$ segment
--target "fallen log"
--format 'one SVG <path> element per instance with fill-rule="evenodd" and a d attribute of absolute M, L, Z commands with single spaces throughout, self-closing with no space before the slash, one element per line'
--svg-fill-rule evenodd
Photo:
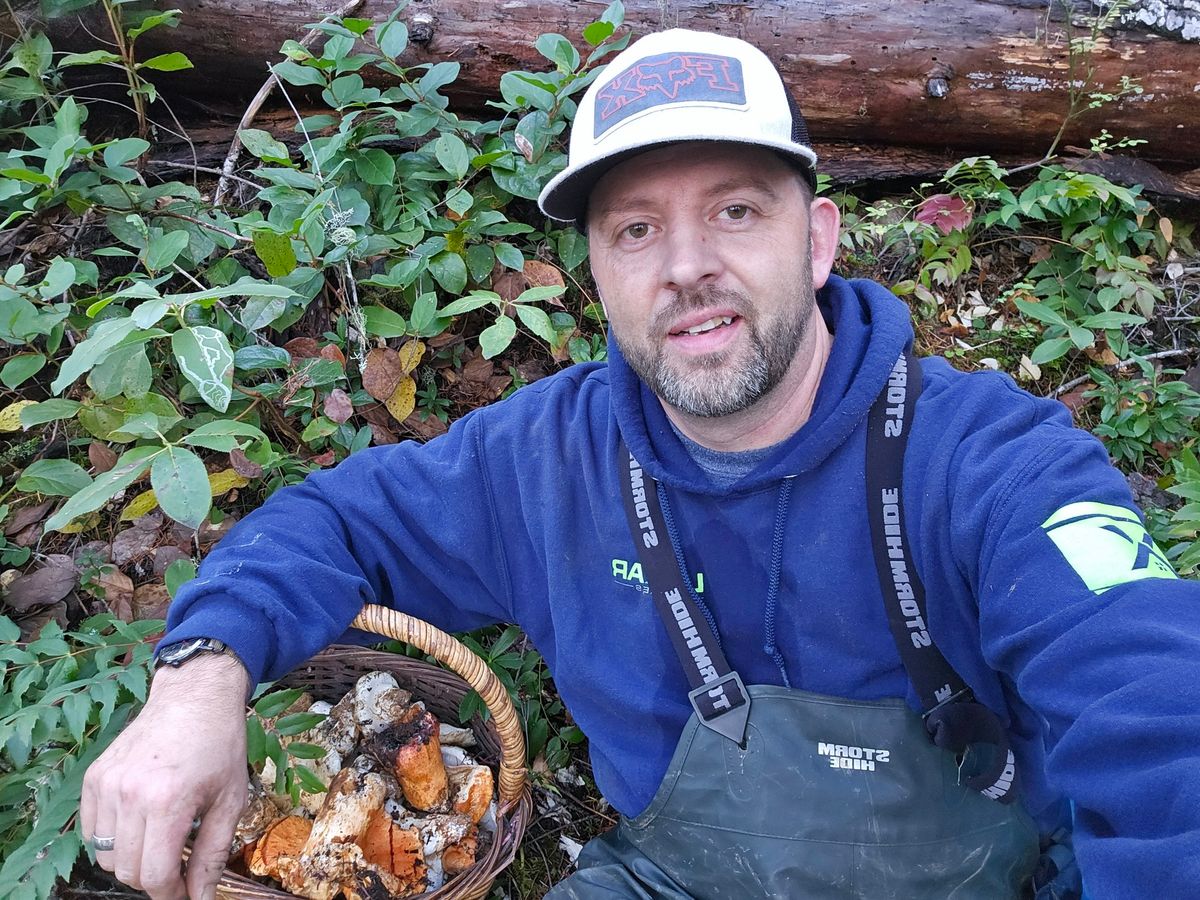
<path fill-rule="evenodd" d="M 1090 66 L 1090 89 L 1116 94 L 1123 75 L 1135 80 L 1142 90 L 1078 116 L 1063 138 L 1082 146 L 1101 129 L 1149 141 L 1139 152 L 1145 158 L 1194 166 L 1200 163 L 1200 18 L 1191 0 L 1137 0 L 1119 27 L 1102 35 L 1086 59 L 1068 53 L 1064 22 L 1049 13 L 1051 0 L 902 0 L 891 3 L 832 0 L 802 3 L 791 0 L 627 0 L 626 22 L 637 35 L 669 24 L 739 35 L 763 48 L 776 61 L 809 120 L 813 134 L 820 140 L 1036 157 L 1049 147 L 1068 109 L 1072 80 L 1077 88 Z M 462 110 L 478 109 L 497 94 L 499 77 L 507 70 L 547 68 L 532 46 L 538 34 L 552 30 L 575 38 L 605 7 L 601 0 L 511 0 L 499 5 L 470 0 L 415 0 L 405 11 L 412 41 L 401 60 L 405 65 L 454 59 L 462 65 L 459 81 L 447 91 Z M 138 41 L 140 55 L 182 50 L 195 62 L 195 70 L 162 75 L 160 90 L 244 101 L 260 87 L 282 41 L 305 35 L 304 25 L 340 7 L 339 0 L 175 0 L 183 15 L 179 28 L 151 30 Z M 93 48 L 104 27 L 92 11 L 50 22 L 55 47 Z M 381 19 L 394 9 L 391 0 L 365 0 L 356 16 Z M 1073 0 L 1076 17 L 1096 10 L 1088 0 Z M 16 15 L 27 19 L 35 13 L 31 0 L 21 0 Z M 13 32 L 0 14 L 0 31 Z"/>

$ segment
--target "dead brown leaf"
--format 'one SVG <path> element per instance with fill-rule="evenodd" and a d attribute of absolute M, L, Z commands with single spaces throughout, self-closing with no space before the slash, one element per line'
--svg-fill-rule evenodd
<path fill-rule="evenodd" d="M 190 559 L 190 555 L 174 545 L 165 545 L 156 548 L 153 552 L 153 566 L 152 571 L 155 576 L 162 577 L 171 564 L 182 559 Z"/>
<path fill-rule="evenodd" d="M 19 618 L 18 622 L 21 632 L 21 641 L 32 641 L 38 637 L 43 627 L 51 621 L 56 621 L 61 628 L 65 629 L 69 627 L 67 612 L 67 605 L 63 600 L 53 604 L 34 608 L 26 616 Z"/>
<path fill-rule="evenodd" d="M 122 621 L 129 622 L 134 620 L 133 606 L 134 588 L 132 579 L 119 570 L 113 569 L 102 574 L 96 581 L 96 585 L 103 590 L 103 599 L 109 610 Z"/>
<path fill-rule="evenodd" d="M 69 556 L 56 554 L 47 556 L 42 567 L 33 572 L 18 577 L 10 584 L 5 600 L 6 605 L 17 612 L 24 612 L 33 607 L 51 605 L 65 598 L 78 584 L 78 571 Z"/>
<path fill-rule="evenodd" d="M 495 368 L 492 362 L 481 355 L 475 355 L 463 365 L 461 372 L 461 380 L 484 384 L 495 374 Z"/>
<path fill-rule="evenodd" d="M 107 472 L 117 463 L 117 454 L 105 444 L 94 440 L 88 447 L 88 454 L 89 460 L 96 474 Z"/>
<path fill-rule="evenodd" d="M 240 448 L 235 448 L 229 452 L 230 465 L 236 474 L 249 479 L 261 478 L 263 472 L 261 465 L 250 460 Z"/>
<path fill-rule="evenodd" d="M 1074 389 L 1059 396 L 1057 399 L 1069 408 L 1073 414 L 1077 413 L 1080 409 L 1084 408 L 1090 403 L 1090 399 L 1084 398 L 1083 394 L 1097 386 L 1093 383 L 1089 382 L 1078 386 Z"/>
<path fill-rule="evenodd" d="M 398 354 L 390 348 L 375 348 L 368 353 L 362 374 L 363 387 L 376 400 L 387 401 L 395 391 L 404 375 L 402 363 Z"/>
<path fill-rule="evenodd" d="M 527 281 L 523 273 L 506 270 L 502 274 L 496 275 L 493 279 L 492 288 L 504 301 L 511 302 L 527 288 Z"/>
<path fill-rule="evenodd" d="M 335 460 L 335 452 L 331 449 L 309 459 L 309 461 L 320 467 L 325 467 L 333 464 Z"/>
<path fill-rule="evenodd" d="M 437 350 L 458 342 L 462 340 L 461 336 L 448 331 L 428 339 L 427 346 L 431 349 Z"/>
<path fill-rule="evenodd" d="M 157 545 L 163 520 L 161 513 L 156 511 L 147 514 L 136 520 L 133 526 L 119 533 L 112 541 L 112 561 L 117 565 L 122 567 L 150 552 Z"/>
<path fill-rule="evenodd" d="M 350 419 L 354 411 L 350 397 L 345 391 L 339 388 L 334 388 L 325 398 L 323 407 L 325 416 L 340 425 Z"/>
<path fill-rule="evenodd" d="M 319 352 L 320 358 L 337 362 L 344 370 L 346 361 L 345 356 L 341 349 L 335 344 L 330 343 L 322 347 Z"/>
<path fill-rule="evenodd" d="M 1114 365 L 1119 362 L 1117 355 L 1107 346 L 1086 347 L 1084 352 L 1091 360 L 1101 365 L 1108 366 Z"/>
<path fill-rule="evenodd" d="M 320 348 L 316 340 L 310 337 L 299 337 L 291 340 L 284 344 L 284 348 L 289 354 L 293 360 L 309 358 L 321 358 Z"/>
<path fill-rule="evenodd" d="M 197 540 L 202 548 L 216 543 L 228 533 L 238 521 L 237 517 L 231 514 L 226 514 L 220 523 L 215 525 L 206 521 L 199 528 L 194 530 L 180 523 L 173 523 L 169 534 L 171 542 L 181 550 L 189 551 Z"/>
<path fill-rule="evenodd" d="M 427 441 L 447 432 L 447 426 L 435 415 L 426 415 L 423 419 L 420 413 L 415 411 L 402 422 L 403 426 L 411 430 L 419 439 Z"/>
<path fill-rule="evenodd" d="M 167 609 L 170 603 L 170 596 L 164 583 L 149 583 L 141 585 L 134 590 L 132 602 L 133 615 L 136 620 L 155 619 L 162 619 L 166 617 Z"/>
<path fill-rule="evenodd" d="M 41 522 L 50 508 L 54 501 L 47 500 L 36 505 L 23 507 L 14 511 L 4 524 L 4 535 L 10 536 L 26 529 L 31 525 Z"/>
<path fill-rule="evenodd" d="M 527 260 L 524 265 L 523 273 L 530 287 L 543 286 L 550 286 L 565 287 L 565 282 L 561 272 L 556 266 L 537 260 Z M 565 308 L 559 296 L 545 301 L 560 308 Z"/>
<path fill-rule="evenodd" d="M 368 426 L 372 432 L 374 445 L 380 446 L 398 443 L 398 437 L 386 426 L 369 421 Z"/>
<path fill-rule="evenodd" d="M 40 523 L 34 523 L 12 537 L 12 543 L 20 547 L 31 548 L 37 544 L 42 535 L 42 527 Z"/>

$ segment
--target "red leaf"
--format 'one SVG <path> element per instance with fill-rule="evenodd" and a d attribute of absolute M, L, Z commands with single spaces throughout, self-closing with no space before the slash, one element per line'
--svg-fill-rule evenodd
<path fill-rule="evenodd" d="M 335 456 L 334 451 L 331 449 L 323 453 L 313 457 L 309 460 L 314 464 L 321 467 L 329 466 L 333 464 L 335 460 Z"/>
<path fill-rule="evenodd" d="M 368 352 L 362 374 L 363 387 L 375 399 L 385 401 L 392 395 L 404 374 L 403 369 L 398 353 L 390 348 L 375 348 Z"/>
<path fill-rule="evenodd" d="M 962 230 L 970 224 L 972 217 L 972 206 L 958 196 L 944 194 L 936 194 L 929 197 L 918 206 L 914 216 L 917 221 L 937 227 L 945 236 L 956 230 Z"/>
<path fill-rule="evenodd" d="M 298 337 L 287 342 L 284 347 L 293 360 L 305 358 L 321 358 L 321 354 L 316 340 L 309 337 Z"/>
<path fill-rule="evenodd" d="M 332 343 L 324 346 L 320 349 L 319 356 L 324 359 L 334 361 L 338 363 L 344 368 L 346 363 L 345 355 L 337 345 Z"/>
<path fill-rule="evenodd" d="M 326 397 L 324 401 L 324 414 L 331 420 L 339 424 L 346 422 L 353 414 L 353 406 L 349 396 L 343 389 L 335 388 Z"/>

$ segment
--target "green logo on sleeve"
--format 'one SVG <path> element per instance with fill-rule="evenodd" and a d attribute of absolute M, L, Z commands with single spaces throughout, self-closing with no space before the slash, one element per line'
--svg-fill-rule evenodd
<path fill-rule="evenodd" d="M 1098 594 L 1116 585 L 1148 578 L 1163 578 L 1174 579 L 1178 577 L 1159 548 L 1154 543 L 1136 514 L 1127 508 L 1092 502 L 1078 502 L 1062 507 L 1041 525 L 1068 563 L 1089 589 Z"/>

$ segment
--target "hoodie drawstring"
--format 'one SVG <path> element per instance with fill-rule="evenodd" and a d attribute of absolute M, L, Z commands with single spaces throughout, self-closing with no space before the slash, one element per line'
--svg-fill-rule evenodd
<path fill-rule="evenodd" d="M 764 653 L 773 660 L 779 670 L 784 687 L 791 688 L 785 661 L 775 642 L 776 617 L 781 576 L 784 534 L 793 480 L 785 477 L 780 484 L 771 548 L 769 577 L 764 616 Z M 688 573 L 677 530 L 666 492 L 661 482 L 656 481 L 655 485 L 668 535 L 682 579 L 693 601 L 708 623 L 711 631 L 720 647 L 721 638 L 711 611 L 696 591 Z"/>

